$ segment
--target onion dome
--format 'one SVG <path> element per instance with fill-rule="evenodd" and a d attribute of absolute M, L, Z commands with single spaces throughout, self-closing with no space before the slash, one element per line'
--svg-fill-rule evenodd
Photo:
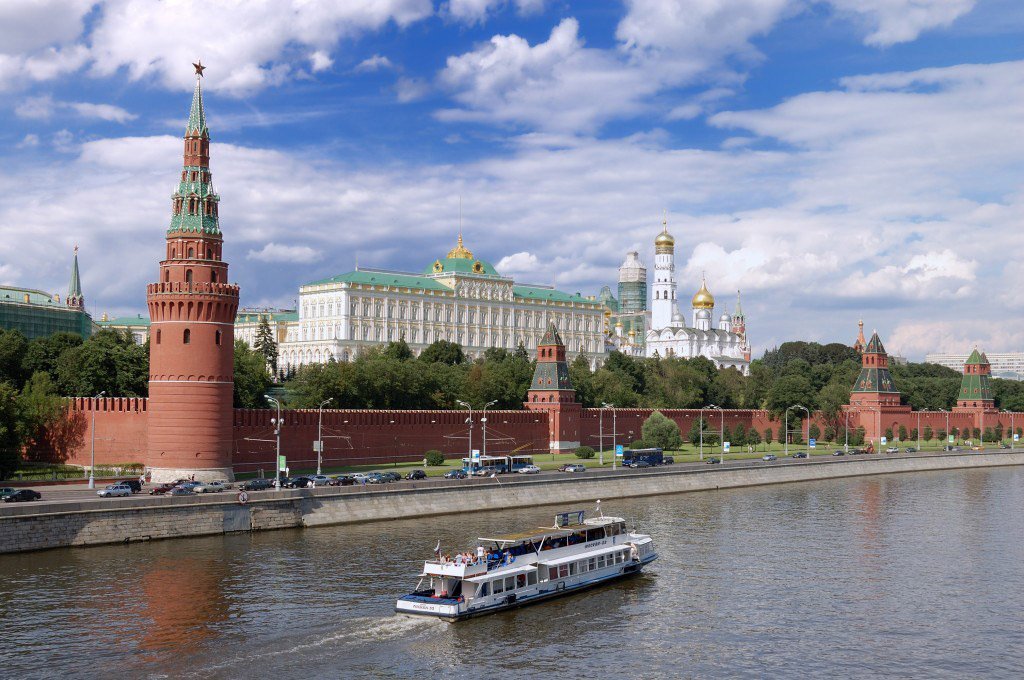
<path fill-rule="evenodd" d="M 458 242 L 456 247 L 449 251 L 447 258 L 452 259 L 467 259 L 471 260 L 474 259 L 472 252 L 465 248 L 463 244 L 462 234 L 460 233 L 458 237 Z"/>
<path fill-rule="evenodd" d="M 656 254 L 673 254 L 675 242 L 674 237 L 667 232 L 667 224 L 663 226 L 663 231 L 655 238 L 655 250 Z"/>
<path fill-rule="evenodd" d="M 693 297 L 692 300 L 692 305 L 693 309 L 713 309 L 715 305 L 715 301 L 713 296 L 706 286 L 706 282 L 702 276 L 702 283 L 701 287 Z"/>

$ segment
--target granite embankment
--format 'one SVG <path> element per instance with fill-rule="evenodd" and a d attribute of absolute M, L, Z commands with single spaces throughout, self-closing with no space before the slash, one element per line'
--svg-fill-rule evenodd
<path fill-rule="evenodd" d="M 252 494 L 247 505 L 239 503 L 234 493 L 208 498 L 151 497 L 97 502 L 28 504 L 4 508 L 0 518 L 0 553 L 251 531 L 351 523 L 538 505 L 573 504 L 591 500 L 677 493 L 856 476 L 1024 464 L 1024 452 L 947 454 L 930 456 L 865 458 L 765 465 L 757 461 L 741 465 L 696 470 L 660 469 L 645 473 L 615 474 L 598 473 L 570 478 L 518 480 L 511 482 L 476 480 L 471 484 L 433 484 L 404 489 L 321 489 Z"/>

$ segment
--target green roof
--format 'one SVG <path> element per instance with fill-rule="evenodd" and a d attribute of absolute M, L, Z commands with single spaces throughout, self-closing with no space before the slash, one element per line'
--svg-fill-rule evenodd
<path fill-rule="evenodd" d="M 865 349 L 865 353 L 874 354 L 885 354 L 885 349 L 876 331 L 874 332 L 871 337 Z"/>
<path fill-rule="evenodd" d="M 424 290 L 451 291 L 452 289 L 438 282 L 431 279 L 413 275 L 399 274 L 370 271 L 355 271 L 340 275 L 307 283 L 303 286 L 309 286 L 333 283 L 349 283 L 367 285 L 412 288 Z"/>
<path fill-rule="evenodd" d="M 186 134 L 196 131 L 201 135 L 208 132 L 206 124 L 205 113 L 203 104 L 200 80 L 197 77 L 197 80 L 190 109 L 189 119 L 187 125 Z"/>
<path fill-rule="evenodd" d="M 0 302 L 13 302 L 26 304 L 25 295 L 29 296 L 27 304 L 54 306 L 62 306 L 59 302 L 55 301 L 52 295 L 43 291 L 16 287 L 0 286 Z"/>
<path fill-rule="evenodd" d="M 538 344 L 538 346 L 545 345 L 551 345 L 564 346 L 564 343 L 561 338 L 557 329 L 554 324 L 549 324 L 549 325 L 544 335 Z"/>
<path fill-rule="evenodd" d="M 577 293 L 572 295 L 550 288 L 522 286 L 513 286 L 514 296 L 518 298 L 542 300 L 561 302 L 589 303 L 598 306 L 600 303 L 594 300 L 590 300 Z"/>
<path fill-rule="evenodd" d="M 491 264 L 483 260 L 462 258 L 444 258 L 437 260 L 426 267 L 423 272 L 424 275 L 432 275 L 450 273 L 454 273 L 473 274 L 487 276 L 500 276 Z"/>
<path fill-rule="evenodd" d="M 279 311 L 239 310 L 236 316 L 236 323 L 240 323 L 257 322 L 261 317 L 269 316 L 271 321 L 282 323 L 297 321 L 299 317 L 298 312 L 293 310 Z"/>
<path fill-rule="evenodd" d="M 976 348 L 972 352 L 967 360 L 966 359 L 965 365 L 984 365 L 989 363 L 986 357 Z"/>
<path fill-rule="evenodd" d="M 133 327 L 150 327 L 151 323 L 150 319 L 141 315 L 129 316 L 111 318 L 95 322 L 101 327 L 118 327 L 122 326 Z"/>
<path fill-rule="evenodd" d="M 67 297 L 71 298 L 72 297 L 82 298 L 82 294 L 77 253 L 78 248 L 76 246 L 74 251 L 73 264 Z"/>

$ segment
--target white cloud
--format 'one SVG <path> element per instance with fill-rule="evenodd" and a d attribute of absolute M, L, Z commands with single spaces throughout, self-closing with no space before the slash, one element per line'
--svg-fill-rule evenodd
<path fill-rule="evenodd" d="M 395 84 L 396 99 L 401 103 L 409 103 L 421 99 L 427 95 L 429 91 L 429 85 L 421 79 L 408 77 L 399 77 Z"/>
<path fill-rule="evenodd" d="M 39 135 L 30 133 L 25 135 L 21 142 L 20 141 L 15 147 L 21 149 L 28 148 L 33 148 L 38 146 L 40 142 Z"/>
<path fill-rule="evenodd" d="M 300 246 L 279 244 L 271 242 L 266 244 L 261 250 L 250 250 L 247 255 L 248 259 L 270 262 L 311 263 L 321 258 L 321 253 L 308 246 Z"/>
<path fill-rule="evenodd" d="M 325 50 L 317 50 L 312 53 L 309 58 L 311 70 L 315 73 L 328 69 L 333 65 L 333 60 Z"/>
<path fill-rule="evenodd" d="M 74 142 L 74 135 L 65 128 L 53 134 L 52 139 L 53 148 L 57 151 L 63 153 L 71 153 L 76 151 L 77 147 Z"/>
<path fill-rule="evenodd" d="M 362 61 L 356 66 L 354 70 L 361 73 L 366 72 L 372 72 L 395 68 L 389 57 L 378 54 L 374 55 Z"/>
<path fill-rule="evenodd" d="M 544 8 L 545 0 L 449 0 L 441 6 L 441 13 L 461 22 L 471 24 L 483 23 L 487 16 L 500 10 L 509 5 L 514 5 L 519 15 L 527 15 L 541 12 Z"/>
<path fill-rule="evenodd" d="M 107 104 L 99 104 L 80 102 L 72 102 L 67 105 L 81 116 L 87 118 L 93 118 L 108 121 L 122 123 L 135 119 L 137 116 L 118 106 Z"/>
<path fill-rule="evenodd" d="M 540 271 L 540 262 L 535 254 L 529 252 L 523 251 L 502 258 L 497 265 L 497 269 L 501 272 L 506 272 L 510 275 L 519 274 L 531 274 Z"/>
<path fill-rule="evenodd" d="M 866 24 L 871 32 L 865 37 L 865 44 L 884 47 L 914 40 L 923 32 L 936 28 L 947 27 L 974 8 L 977 0 L 826 0 L 841 14 L 851 15 Z"/>
<path fill-rule="evenodd" d="M 82 33 L 84 17 L 93 5 L 95 0 L 4 0 L 0 5 L 0 53 L 14 55 L 38 51 L 55 44 L 67 43 L 73 41 Z"/>
<path fill-rule="evenodd" d="M 976 281 L 977 261 L 959 256 L 948 248 L 938 252 L 929 252 L 912 256 L 904 263 L 890 264 L 865 275 L 857 271 L 844 278 L 839 292 L 845 296 L 897 299 L 939 300 L 948 299 L 963 299 L 977 293 L 973 285 Z"/>
<path fill-rule="evenodd" d="M 53 100 L 50 95 L 25 98 L 15 109 L 15 113 L 18 117 L 33 120 L 46 120 L 58 112 L 72 112 L 80 117 L 88 119 L 96 119 L 120 123 L 124 123 L 134 120 L 137 116 L 118 106 L 107 104 L 99 104 L 83 102 L 63 102 Z"/>

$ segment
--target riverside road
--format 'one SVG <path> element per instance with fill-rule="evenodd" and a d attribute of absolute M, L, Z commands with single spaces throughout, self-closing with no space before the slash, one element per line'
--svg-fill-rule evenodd
<path fill-rule="evenodd" d="M 925 452 L 917 453 L 849 455 L 845 456 L 818 455 L 803 459 L 781 457 L 774 461 L 764 461 L 760 459 L 736 459 L 710 465 L 705 461 L 678 463 L 661 467 L 636 469 L 607 467 L 599 469 L 590 468 L 584 473 L 567 473 L 548 471 L 530 475 L 512 474 L 501 475 L 496 478 L 499 484 L 512 485 L 538 480 L 564 479 L 568 481 L 575 476 L 590 478 L 596 477 L 671 474 L 687 471 L 694 474 L 723 469 L 750 469 L 764 467 L 822 465 L 840 465 L 860 460 L 891 457 L 909 458 L 959 456 L 965 452 Z M 149 496 L 144 486 L 142 494 L 127 498 L 100 498 L 84 484 L 34 487 L 43 494 L 42 501 L 0 504 L 0 516 L 39 514 L 67 511 L 130 507 L 134 505 L 153 505 L 154 501 L 162 501 L 169 505 L 221 503 L 236 496 L 237 488 L 226 491 L 188 496 Z M 317 488 L 256 491 L 247 492 L 250 499 L 325 496 L 352 493 L 387 493 L 400 490 L 469 487 L 481 484 L 494 484 L 495 480 L 489 477 L 475 477 L 459 480 L 432 477 L 422 480 L 404 480 L 390 483 Z M 1013 453 L 1021 449 L 984 451 L 988 454 Z M 706 458 L 718 457 L 718 454 L 706 454 Z"/>

